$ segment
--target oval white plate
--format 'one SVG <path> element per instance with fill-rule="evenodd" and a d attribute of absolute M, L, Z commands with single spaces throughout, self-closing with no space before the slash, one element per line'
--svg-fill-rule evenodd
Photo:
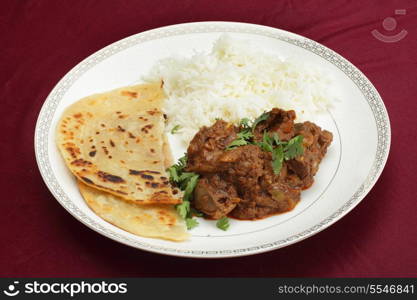
<path fill-rule="evenodd" d="M 46 99 L 38 118 L 35 135 L 35 147 L 38 166 L 46 184 L 59 203 L 78 220 L 99 233 L 114 240 L 137 248 L 162 254 L 205 258 L 243 256 L 277 249 L 302 240 L 326 228 L 344 216 L 362 200 L 375 183 L 382 171 L 388 156 L 390 141 L 390 124 L 384 104 L 375 88 L 361 72 L 345 59 L 333 51 L 311 40 L 282 30 L 251 24 L 223 22 L 203 22 L 169 26 L 137 34 L 107 46 L 81 62 L 62 78 Z M 242 221 L 232 220 L 230 229 L 225 232 L 217 229 L 212 221 L 200 220 L 201 225 L 191 231 L 192 235 L 189 241 L 179 243 L 139 237 L 124 231 L 104 221 L 93 213 L 84 202 L 79 192 L 74 179 L 65 166 L 55 145 L 54 134 L 57 121 L 65 107 L 85 96 L 134 83 L 147 72 L 158 59 L 177 53 L 190 56 L 194 50 L 210 50 L 213 42 L 223 33 L 227 33 L 233 37 L 251 40 L 257 46 L 285 57 L 290 55 L 320 65 L 335 81 L 333 87 L 341 98 L 333 110 L 313 121 L 334 133 L 334 141 L 321 165 L 314 184 L 309 190 L 303 192 L 301 200 L 293 211 L 258 221 Z M 181 153 L 177 148 L 174 153 Z"/>

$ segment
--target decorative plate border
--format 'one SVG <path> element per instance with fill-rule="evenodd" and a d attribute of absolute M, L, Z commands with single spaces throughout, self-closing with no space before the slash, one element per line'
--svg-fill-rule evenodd
<path fill-rule="evenodd" d="M 47 186 L 61 205 L 77 219 L 92 229 L 107 237 L 127 245 L 149 251 L 164 254 L 179 256 L 209 258 L 231 257 L 249 255 L 274 250 L 292 244 L 315 234 L 331 225 L 356 206 L 365 196 L 374 185 L 382 171 L 388 157 L 391 136 L 389 119 L 386 109 L 380 96 L 375 88 L 365 75 L 344 58 L 332 50 L 314 41 L 298 35 L 274 28 L 255 24 L 227 22 L 200 22 L 181 24 L 158 28 L 131 36 L 114 43 L 94 53 L 76 66 L 62 78 L 47 97 L 38 117 L 35 133 L 35 150 L 38 167 Z M 59 103 L 66 92 L 77 79 L 92 67 L 109 57 L 132 46 L 149 41 L 166 37 L 194 33 L 209 33 L 212 32 L 222 32 L 256 34 L 280 40 L 305 49 L 325 59 L 336 66 L 354 82 L 363 94 L 373 113 L 377 129 L 377 149 L 373 164 L 366 179 L 350 199 L 335 212 L 317 224 L 297 234 L 281 240 L 253 247 L 230 250 L 207 251 L 203 250 L 183 250 L 167 247 L 157 246 L 125 237 L 99 224 L 75 206 L 59 184 L 52 170 L 49 158 L 48 147 L 48 136 L 53 116 Z"/>

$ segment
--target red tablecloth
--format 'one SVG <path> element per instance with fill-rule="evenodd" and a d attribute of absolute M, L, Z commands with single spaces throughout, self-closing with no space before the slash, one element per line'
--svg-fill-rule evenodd
<path fill-rule="evenodd" d="M 131 1 L 4 1 L 0 1 L 0 67 L 1 133 L 0 276 L 305 276 L 417 276 L 417 156 L 416 152 L 417 72 L 417 1 L 269 1 L 253 0 L 239 1 L 225 0 L 219 1 Z M 42 104 L 50 91 L 60 78 L 85 57 L 114 41 L 145 30 L 177 23 L 209 20 L 239 21 L 261 24 L 283 29 L 300 34 L 324 44 L 347 58 L 367 75 L 379 91 L 389 112 L 392 128 L 392 142 L 390 156 L 382 176 L 367 197 L 350 213 L 339 222 L 315 236 L 292 246 L 261 255 L 230 259 L 202 260 L 171 257 L 144 252 L 114 242 L 90 230 L 67 213 L 52 196 L 41 179 L 34 157 L 33 140 L 35 122 Z M 394 43 L 383 43 L 370 34 L 374 28 L 391 37 L 403 29 L 408 32 L 405 38 Z M 395 24 L 391 20 L 383 22 L 386 17 L 392 17 L 399 23 L 393 31 L 383 29 Z"/>

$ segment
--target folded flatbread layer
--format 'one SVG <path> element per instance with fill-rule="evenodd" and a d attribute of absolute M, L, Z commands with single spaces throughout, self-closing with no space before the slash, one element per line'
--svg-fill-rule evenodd
<path fill-rule="evenodd" d="M 165 239 L 175 241 L 181 241 L 185 240 L 189 237 L 184 220 L 177 213 L 173 205 L 166 205 L 153 204 L 143 205 L 130 202 L 108 193 L 90 187 L 79 181 L 78 184 L 81 193 L 89 207 L 100 217 L 110 223 L 122 229 L 139 236 Z"/>
<path fill-rule="evenodd" d="M 139 204 L 175 204 L 181 202 L 178 191 L 171 188 L 165 169 L 164 138 L 164 118 L 161 108 L 165 98 L 160 83 L 154 84 L 139 85 L 122 88 L 105 93 L 93 95 L 82 99 L 75 103 L 65 110 L 57 128 L 57 145 L 68 167 L 77 178 L 88 186 L 104 191 Z"/>

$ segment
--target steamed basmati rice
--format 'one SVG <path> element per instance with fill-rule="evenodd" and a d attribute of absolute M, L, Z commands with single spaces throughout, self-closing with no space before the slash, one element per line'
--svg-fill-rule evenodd
<path fill-rule="evenodd" d="M 312 119 L 314 114 L 328 108 L 332 99 L 328 89 L 330 82 L 316 66 L 307 66 L 292 59 L 283 60 L 276 55 L 262 52 L 247 41 L 233 39 L 223 34 L 215 43 L 210 53 L 196 53 L 190 58 L 174 56 L 160 60 L 144 80 L 151 81 L 163 80 L 165 92 L 168 98 L 165 107 L 165 112 L 168 118 L 167 125 L 167 132 L 171 131 L 176 125 L 179 129 L 176 134 L 187 145 L 200 127 L 212 125 L 218 117 L 230 122 L 237 123 L 244 117 L 254 119 L 262 113 L 275 107 L 296 110 L 298 120 Z"/>

